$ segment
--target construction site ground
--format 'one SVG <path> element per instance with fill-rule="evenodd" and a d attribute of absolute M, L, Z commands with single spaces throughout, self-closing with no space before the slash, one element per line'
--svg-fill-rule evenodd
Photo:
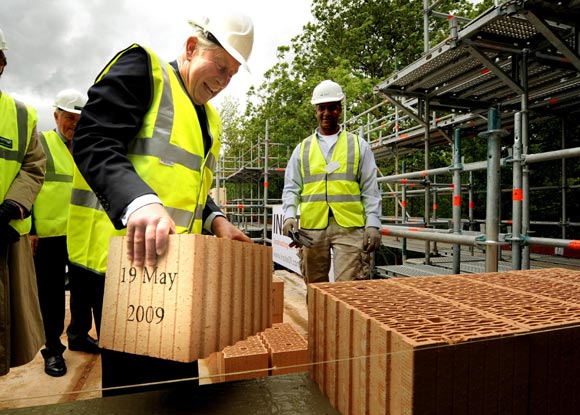
<path fill-rule="evenodd" d="M 100 356 L 67 350 L 64 353 L 68 371 L 66 375 L 58 378 L 48 376 L 44 372 L 44 361 L 40 353 L 28 364 L 20 367 L 12 368 L 9 374 L 0 378 L 0 412 L 8 409 L 31 407 L 98 398 L 102 398 L 101 385 L 101 371 Z M 293 273 L 285 271 L 276 271 L 276 275 L 284 281 L 284 322 L 292 325 L 303 337 L 307 338 L 307 328 L 308 315 L 305 298 L 306 288 L 301 277 Z M 207 384 L 212 383 L 203 359 L 199 362 L 200 376 L 200 384 Z M 68 291 L 67 294 L 67 305 L 65 327 L 69 324 L 70 314 L 68 307 Z M 67 339 L 64 333 L 61 341 L 66 345 Z M 96 331 L 94 326 L 91 335 L 96 338 Z"/>
<path fill-rule="evenodd" d="M 40 352 L 30 364 L 11 369 L 9 374 L 0 378 L 0 413 L 11 413 L 13 409 L 36 407 L 85 400 L 94 400 L 102 397 L 101 384 L 101 365 L 99 356 L 78 352 L 74 352 L 67 349 L 64 353 L 68 370 L 65 376 L 58 378 L 50 377 L 44 373 L 44 362 Z M 306 287 L 301 277 L 289 271 L 277 270 L 274 274 L 284 281 L 284 314 L 283 321 L 292 325 L 304 338 L 308 338 L 308 314 L 306 302 Z M 533 267 L 556 267 L 580 270 L 580 260 L 560 257 L 549 257 L 533 255 L 532 260 Z M 292 388 L 305 390 L 312 387 L 311 393 L 319 393 L 315 384 L 307 384 L 307 373 L 301 378 L 293 378 Z M 200 360 L 200 385 L 212 383 L 205 361 Z M 288 387 L 288 379 L 280 377 L 283 386 L 275 385 L 275 388 L 283 389 Z M 70 317 L 68 306 L 68 292 L 65 328 Z M 416 252 L 422 249 L 422 242 L 417 241 Z M 445 253 L 449 247 L 441 246 L 441 252 Z M 97 337 L 94 327 L 90 335 Z M 66 335 L 62 335 L 62 342 L 66 344 Z M 59 409 L 49 413 L 60 414 Z M 240 396 L 246 396 L 244 392 L 240 392 Z M 92 413 L 88 408 L 84 413 Z M 248 393 L 255 393 L 248 389 Z M 217 413 L 230 413 L 225 411 Z"/>

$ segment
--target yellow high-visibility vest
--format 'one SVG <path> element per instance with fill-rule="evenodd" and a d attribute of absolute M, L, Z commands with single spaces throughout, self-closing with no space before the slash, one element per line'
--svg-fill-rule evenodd
<path fill-rule="evenodd" d="M 212 181 L 221 145 L 221 121 L 218 113 L 208 102 L 204 106 L 208 120 L 210 133 L 213 137 L 211 150 L 205 155 L 202 132 L 196 110 L 173 68 L 167 63 L 162 61 L 151 51 L 138 45 L 133 45 L 118 54 L 97 78 L 97 83 L 116 60 L 130 49 L 142 48 L 149 54 L 153 91 L 152 103 L 143 121 L 142 127 L 128 148 L 128 156 L 140 177 L 155 191 L 175 222 L 178 233 L 202 233 L 202 215 Z M 75 168 L 67 238 L 70 261 L 102 274 L 106 271 L 108 243 L 110 236 L 125 234 L 126 230 L 116 230 L 94 194 L 78 170 Z"/>
<path fill-rule="evenodd" d="M 37 123 L 37 118 L 36 111 L 32 108 L 12 98 L 4 93 L 0 93 L 0 203 L 3 201 L 20 169 L 23 162 L 29 146 L 32 133 Z M 21 220 L 12 220 L 10 224 L 20 235 L 24 235 L 30 232 L 31 226 L 31 220 L 29 216 L 28 218 Z"/>
<path fill-rule="evenodd" d="M 55 130 L 41 133 L 40 140 L 47 156 L 45 180 L 33 206 L 35 230 L 38 237 L 54 237 L 66 235 L 68 215 L 72 189 L 73 171 L 74 162 L 71 154 L 63 140 Z"/>
<path fill-rule="evenodd" d="M 303 180 L 303 188 L 301 193 L 300 212 L 300 227 L 307 229 L 324 229 L 328 226 L 329 210 L 330 208 L 338 224 L 343 227 L 364 227 L 365 223 L 364 209 L 361 199 L 361 191 L 358 179 L 359 170 L 360 150 L 357 137 L 349 133 L 343 131 L 339 136 L 332 155 L 331 161 L 328 165 L 320 148 L 316 134 L 305 139 L 301 144 L 300 154 L 301 162 L 301 173 Z"/>

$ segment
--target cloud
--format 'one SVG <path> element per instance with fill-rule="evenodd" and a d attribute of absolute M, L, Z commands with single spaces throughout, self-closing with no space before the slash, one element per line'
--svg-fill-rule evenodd
<path fill-rule="evenodd" d="M 56 94 L 62 89 L 71 88 L 86 91 L 101 70 L 117 52 L 134 43 L 139 43 L 150 47 L 166 60 L 174 60 L 191 30 L 187 21 L 195 16 L 216 10 L 239 9 L 243 4 L 243 11 L 253 18 L 255 26 L 255 43 L 249 64 L 253 73 L 249 74 L 242 69 L 234 78 L 228 88 L 215 99 L 217 106 L 224 96 L 232 97 L 244 105 L 246 93 L 251 85 L 261 85 L 263 73 L 276 63 L 276 47 L 290 44 L 291 39 L 300 33 L 303 26 L 312 19 L 310 12 L 311 0 L 296 0 L 291 3 L 279 0 L 247 0 L 243 2 L 237 0 L 213 1 L 201 8 L 202 3 L 189 0 L 17 0 L 1 0 L 0 5 L 0 27 L 6 36 L 9 48 L 6 52 L 8 64 L 0 80 L 0 89 L 36 108 L 39 116 L 39 131 L 54 128 L 52 103 Z"/>

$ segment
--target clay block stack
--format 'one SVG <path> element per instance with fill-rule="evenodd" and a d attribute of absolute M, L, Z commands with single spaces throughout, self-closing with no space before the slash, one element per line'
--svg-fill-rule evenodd
<path fill-rule="evenodd" d="M 311 375 L 334 406 L 343 414 L 419 414 L 508 413 L 512 414 L 573 413 L 580 406 L 580 327 L 580 273 L 561 268 L 472 275 L 474 274 L 316 284 L 309 286 L 309 358 Z"/>
<path fill-rule="evenodd" d="M 155 267 L 135 268 L 126 260 L 126 242 L 124 237 L 113 237 L 110 243 L 101 329 L 100 345 L 107 349 L 184 362 L 190 362 L 207 356 L 271 326 L 272 282 L 272 252 L 270 247 L 199 235 L 170 235 L 168 252 L 159 259 Z"/>
<path fill-rule="evenodd" d="M 208 368 L 212 383 L 227 381 L 248 379 L 266 376 L 303 372 L 307 372 L 308 345 L 306 341 L 289 323 L 278 323 L 253 336 L 225 348 L 220 352 L 212 354 L 208 362 Z"/>
<path fill-rule="evenodd" d="M 269 365 L 272 375 L 286 374 L 300 372 L 304 372 L 309 369 L 306 365 L 308 357 L 308 343 L 290 324 L 278 323 L 258 334 L 269 353 L 270 358 Z"/>
<path fill-rule="evenodd" d="M 223 351 L 218 353 L 217 369 L 222 376 L 220 380 L 227 381 L 242 380 L 261 377 L 268 376 L 269 358 L 269 353 L 258 335 L 254 335 L 231 346 L 227 346 Z"/>
<path fill-rule="evenodd" d="M 283 323 L 284 305 L 284 281 L 280 278 L 274 275 L 273 274 L 272 289 L 272 323 Z"/>

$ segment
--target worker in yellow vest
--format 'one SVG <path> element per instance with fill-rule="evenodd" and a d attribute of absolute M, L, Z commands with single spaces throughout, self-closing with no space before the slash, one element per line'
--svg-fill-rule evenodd
<path fill-rule="evenodd" d="M 226 87 L 241 65 L 245 68 L 253 46 L 253 23 L 249 17 L 224 11 L 223 15 L 203 18 L 190 22 L 193 28 L 176 60 L 167 63 L 149 48 L 135 44 L 118 53 L 102 71 L 88 93 L 89 99 L 83 110 L 73 138 L 73 155 L 79 171 L 74 174 L 67 238 L 70 264 L 69 278 L 71 291 L 78 290 L 86 299 L 84 303 L 91 307 L 99 334 L 109 237 L 126 233 L 128 241 L 128 258 L 135 266 L 154 265 L 158 255 L 166 252 L 169 233 L 200 233 L 204 230 L 219 237 L 251 242 L 250 238 L 230 223 L 208 196 L 220 151 L 222 128 L 219 114 L 209 102 Z M 197 362 L 182 363 L 103 349 L 101 355 L 103 388 L 120 387 L 102 392 L 107 395 L 147 390 L 145 387 L 128 389 L 121 386 L 197 377 Z M 66 333 L 84 335 L 90 325 L 72 321 Z"/>
<path fill-rule="evenodd" d="M 63 376 L 68 371 L 62 354 L 66 348 L 61 342 L 60 337 L 64 330 L 65 308 L 65 283 L 68 259 L 66 241 L 66 233 L 73 178 L 72 137 L 83 106 L 87 99 L 85 94 L 73 89 L 65 89 L 56 95 L 53 115 L 57 128 L 42 133 L 40 137 L 47 158 L 45 181 L 32 209 L 32 224 L 31 239 L 33 248 L 39 296 L 45 334 L 45 348 L 41 351 L 45 362 L 44 369 L 48 375 L 56 377 Z M 78 350 L 86 343 L 69 343 L 69 349 Z M 94 351 L 99 349 L 94 346 L 86 351 Z"/>
<path fill-rule="evenodd" d="M 315 132 L 300 143 L 293 152 L 286 168 L 283 195 L 283 208 L 285 216 L 283 231 L 285 235 L 293 237 L 299 229 L 309 242 L 299 248 L 300 268 L 306 283 L 328 282 L 331 265 L 331 250 L 333 255 L 334 281 L 343 281 L 369 278 L 370 264 L 370 253 L 380 248 L 381 240 L 381 201 L 377 181 L 377 169 L 373 153 L 366 141 L 341 129 L 339 122 L 342 114 L 342 101 L 345 96 L 340 85 L 330 80 L 324 80 L 314 88 L 311 102 L 315 107 L 315 114 L 319 125 Z M 298 222 L 298 211 L 300 211 L 300 222 Z"/>
<path fill-rule="evenodd" d="M 7 374 L 11 368 L 28 363 L 34 358 L 42 346 L 44 335 L 36 284 L 29 233 L 31 226 L 30 211 L 43 182 L 46 157 L 38 139 L 36 110 L 0 91 L 0 376 Z M 0 77 L 8 63 L 5 53 L 7 47 L 5 35 L 0 29 Z"/>

